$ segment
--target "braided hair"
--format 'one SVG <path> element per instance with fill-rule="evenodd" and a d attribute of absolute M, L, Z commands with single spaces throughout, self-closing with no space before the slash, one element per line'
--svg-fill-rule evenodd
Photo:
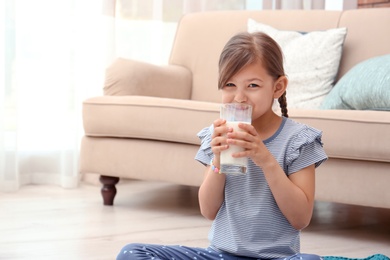
<path fill-rule="evenodd" d="M 282 116 L 287 117 L 288 117 L 287 101 L 286 94 L 286 90 L 278 99 L 279 104 L 281 109 L 282 115 Z"/>

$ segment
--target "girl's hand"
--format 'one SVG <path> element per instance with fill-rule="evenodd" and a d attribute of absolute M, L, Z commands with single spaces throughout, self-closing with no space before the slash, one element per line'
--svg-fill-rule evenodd
<path fill-rule="evenodd" d="M 226 120 L 224 119 L 218 119 L 213 122 L 214 130 L 214 131 L 212 135 L 211 148 L 214 154 L 218 160 L 219 162 L 219 158 L 221 151 L 228 149 L 229 147 L 226 141 L 227 139 L 227 133 L 229 133 L 234 132 L 232 128 L 226 126 Z"/>
<path fill-rule="evenodd" d="M 258 134 L 254 127 L 250 124 L 240 123 L 238 127 L 244 131 L 234 131 L 236 132 L 231 131 L 227 134 L 226 145 L 236 145 L 246 149 L 242 152 L 234 153 L 232 156 L 236 158 L 243 157 L 247 157 L 251 158 L 253 162 L 257 165 L 261 167 L 267 158 L 267 157 L 271 155 L 266 147 L 263 142 L 261 137 Z"/>
<path fill-rule="evenodd" d="M 224 200 L 224 194 L 225 182 L 226 178 L 225 174 L 217 174 L 212 171 L 212 167 L 208 166 L 205 171 L 203 183 L 201 185 L 199 189 L 199 202 L 201 213 L 203 216 L 210 220 L 214 220 Z M 213 122 L 214 130 L 211 137 L 212 139 L 210 145 L 214 155 L 213 163 L 215 167 L 220 168 L 220 155 L 221 151 L 226 150 L 228 147 L 226 140 L 227 139 L 226 134 L 233 131 L 226 126 L 226 120 L 218 119 Z"/>

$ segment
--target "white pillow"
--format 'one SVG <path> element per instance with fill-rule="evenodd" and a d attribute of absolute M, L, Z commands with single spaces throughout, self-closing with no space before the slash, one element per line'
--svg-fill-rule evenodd
<path fill-rule="evenodd" d="M 281 31 L 267 25 L 257 22 L 252 19 L 248 19 L 248 32 L 262 31 L 272 37 L 281 47 L 283 51 L 285 59 L 284 64 L 286 76 L 287 74 L 289 81 L 287 89 L 287 99 L 288 107 L 293 108 L 318 109 L 326 95 L 329 93 L 333 86 L 338 70 L 341 57 L 344 40 L 347 32 L 347 28 L 338 28 L 322 31 L 316 31 L 304 33 L 293 31 Z"/>

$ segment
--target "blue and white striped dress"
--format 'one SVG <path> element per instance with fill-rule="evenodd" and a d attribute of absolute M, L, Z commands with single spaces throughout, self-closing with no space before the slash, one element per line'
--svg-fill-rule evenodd
<path fill-rule="evenodd" d="M 247 174 L 243 175 L 227 175 L 225 186 L 225 199 L 212 225 L 209 235 L 210 245 L 213 249 L 237 255 L 263 259 L 288 257 L 300 252 L 300 231 L 291 226 L 280 210 L 275 201 L 261 168 L 257 166 L 249 158 Z M 283 117 L 282 124 L 273 136 L 263 142 L 280 164 L 288 176 L 314 163 L 316 167 L 327 159 L 321 140 L 322 133 L 318 130 L 303 124 L 298 123 L 290 119 Z M 207 166 L 213 157 L 210 145 L 213 125 L 200 131 L 197 136 L 201 139 L 201 146 L 195 158 L 203 164 Z"/>

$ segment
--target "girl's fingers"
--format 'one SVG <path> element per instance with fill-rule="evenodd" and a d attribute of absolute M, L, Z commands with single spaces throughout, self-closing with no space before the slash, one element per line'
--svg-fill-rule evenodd
<path fill-rule="evenodd" d="M 219 119 L 221 118 L 217 119 L 213 122 L 214 128 L 216 128 L 225 124 L 226 124 L 226 120 L 224 119 Z"/>
<path fill-rule="evenodd" d="M 252 125 L 244 123 L 240 123 L 239 125 L 239 129 L 240 128 L 244 130 L 250 134 L 254 136 L 257 136 L 257 132 L 255 128 Z"/>
<path fill-rule="evenodd" d="M 213 122 L 214 127 L 214 131 L 212 135 L 212 138 L 216 138 L 216 137 L 225 135 L 227 133 L 232 131 L 232 129 L 226 126 L 226 120 L 222 119 L 218 119 Z"/>
<path fill-rule="evenodd" d="M 214 154 L 218 154 L 222 151 L 228 149 L 229 146 L 227 145 L 226 140 L 227 139 L 226 134 L 230 131 L 231 133 L 232 129 L 226 126 L 226 120 L 222 119 L 218 119 L 213 122 L 214 130 L 212 136 L 211 147 Z"/>
<path fill-rule="evenodd" d="M 229 145 L 236 145 L 246 149 L 248 149 L 252 147 L 252 143 L 244 140 L 234 139 L 227 139 L 226 142 Z"/>
<path fill-rule="evenodd" d="M 211 146 L 220 146 L 222 144 L 226 144 L 226 139 L 228 139 L 224 136 L 216 136 L 218 137 L 214 137 L 211 142 Z"/>
<path fill-rule="evenodd" d="M 214 146 L 213 145 L 212 150 L 214 154 L 219 154 L 223 151 L 228 149 L 229 147 L 227 144 L 226 145 Z"/>
<path fill-rule="evenodd" d="M 226 136 L 219 136 L 214 138 L 213 138 L 211 142 L 211 148 L 214 154 L 219 154 L 223 151 L 229 148 L 229 146 L 226 142 Z"/>
<path fill-rule="evenodd" d="M 247 132 L 237 131 L 235 132 L 229 132 L 227 135 L 227 137 L 228 139 L 241 140 L 248 142 L 256 142 L 256 139 L 257 137 Z"/>

